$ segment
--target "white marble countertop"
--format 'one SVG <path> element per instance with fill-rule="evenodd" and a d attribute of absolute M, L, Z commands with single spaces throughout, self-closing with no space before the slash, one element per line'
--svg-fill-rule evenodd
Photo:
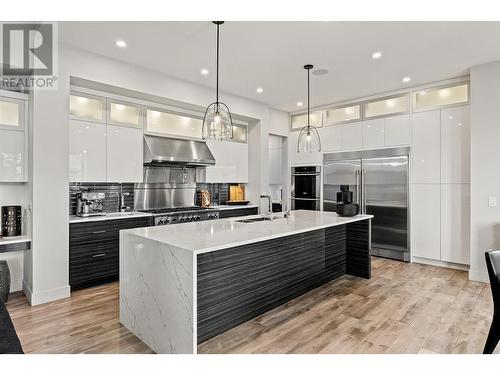
<path fill-rule="evenodd" d="M 373 215 L 359 215 L 352 217 L 341 217 L 333 212 L 297 210 L 293 211 L 289 217 L 285 218 L 280 214 L 275 214 L 276 218 L 272 221 L 264 221 L 249 223 L 238 222 L 246 218 L 256 218 L 262 215 L 255 215 L 210 221 L 195 222 L 171 225 L 132 229 L 123 231 L 124 232 L 147 238 L 168 245 L 196 253 L 203 253 L 291 235 L 325 228 L 373 218 Z"/>
<path fill-rule="evenodd" d="M 0 246 L 2 245 L 6 245 L 11 244 L 25 242 L 31 242 L 31 238 L 30 238 L 26 235 L 21 235 L 23 236 L 5 237 L 1 238 L 0 241 Z"/>
<path fill-rule="evenodd" d="M 136 218 L 141 217 L 146 217 L 153 216 L 149 213 L 137 212 L 136 211 L 132 212 L 121 212 L 107 213 L 106 215 L 100 216 L 87 217 L 69 216 L 69 224 L 75 223 L 79 223 L 99 221 L 109 220 L 124 219 Z"/>

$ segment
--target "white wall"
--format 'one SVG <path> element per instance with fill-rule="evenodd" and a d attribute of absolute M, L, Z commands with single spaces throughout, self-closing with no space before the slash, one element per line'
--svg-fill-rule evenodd
<path fill-rule="evenodd" d="M 0 206 L 9 205 L 21 205 L 24 211 L 27 209 L 27 183 L 0 183 Z M 23 263 L 24 251 L 13 251 L 15 252 L 0 253 L 0 260 L 6 260 L 9 266 L 11 277 L 11 292 L 22 290 L 23 270 Z M 26 234 L 28 230 L 28 223 L 27 225 L 28 215 L 23 211 L 23 234 Z"/>
<path fill-rule="evenodd" d="M 500 248 L 500 207 L 488 207 L 488 196 L 495 196 L 500 200 L 500 105 L 500 62 L 494 62 L 471 68 L 470 80 L 471 84 L 471 208 L 470 265 L 469 278 L 473 280 L 488 282 L 484 253 L 488 250 Z"/>
<path fill-rule="evenodd" d="M 69 228 L 68 223 L 69 201 L 68 197 L 69 191 L 68 179 L 69 167 L 68 155 L 69 149 L 69 76 L 63 63 L 64 56 L 59 53 L 59 67 L 58 90 L 35 91 L 30 99 L 30 174 L 28 187 L 32 206 L 32 249 L 25 253 L 23 290 L 33 306 L 39 304 L 70 296 L 69 277 Z"/>
<path fill-rule="evenodd" d="M 59 87 L 57 91 L 36 92 L 32 99 L 32 114 L 33 128 L 30 141 L 32 152 L 32 164 L 28 189 L 33 205 L 33 237 L 32 250 L 25 253 L 24 266 L 25 273 L 23 289 L 34 305 L 69 296 L 68 205 L 68 128 L 69 76 L 76 77 L 201 106 L 205 106 L 213 100 L 214 90 L 111 59 L 60 45 L 59 52 Z M 233 113 L 255 119 L 255 123 L 251 125 L 249 135 L 249 183 L 247 189 L 249 199 L 254 202 L 259 202 L 259 194 L 267 188 L 267 169 L 268 149 L 267 140 L 270 123 L 270 109 L 267 105 L 221 92 L 221 99 L 227 103 Z M 289 124 L 288 114 L 272 109 L 273 128 L 280 132 Z"/>

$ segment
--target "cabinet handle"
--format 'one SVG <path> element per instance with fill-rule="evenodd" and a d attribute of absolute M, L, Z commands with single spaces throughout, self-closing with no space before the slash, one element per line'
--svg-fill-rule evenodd
<path fill-rule="evenodd" d="M 101 231 L 93 231 L 92 234 L 100 234 L 108 232 L 105 230 L 99 230 Z"/>
<path fill-rule="evenodd" d="M 102 254 L 98 254 L 92 255 L 92 258 L 96 258 L 103 257 L 107 255 L 106 253 L 100 253 Z"/>

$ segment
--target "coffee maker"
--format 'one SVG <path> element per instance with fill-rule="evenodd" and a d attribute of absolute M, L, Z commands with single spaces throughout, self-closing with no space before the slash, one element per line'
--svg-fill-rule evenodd
<path fill-rule="evenodd" d="M 76 196 L 76 215 L 81 217 L 102 216 L 106 215 L 103 209 L 103 201 L 105 198 L 105 193 L 79 192 Z"/>

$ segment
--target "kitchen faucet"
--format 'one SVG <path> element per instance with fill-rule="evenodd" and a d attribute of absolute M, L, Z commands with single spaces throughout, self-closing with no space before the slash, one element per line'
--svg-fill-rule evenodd
<path fill-rule="evenodd" d="M 272 197 L 270 195 L 262 194 L 261 193 L 260 198 L 266 198 L 268 199 L 269 219 L 272 220 L 273 220 L 272 200 Z"/>

